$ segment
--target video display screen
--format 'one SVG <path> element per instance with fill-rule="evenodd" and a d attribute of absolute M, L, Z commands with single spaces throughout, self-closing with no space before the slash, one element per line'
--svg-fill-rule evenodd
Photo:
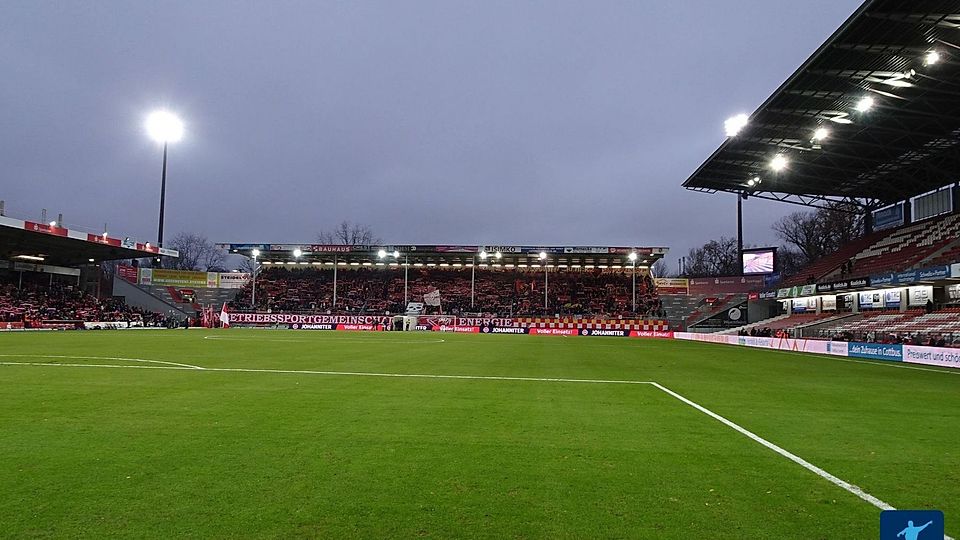
<path fill-rule="evenodd" d="M 742 268 L 744 274 L 765 274 L 774 272 L 774 266 L 775 250 L 771 249 L 745 252 L 742 255 Z"/>

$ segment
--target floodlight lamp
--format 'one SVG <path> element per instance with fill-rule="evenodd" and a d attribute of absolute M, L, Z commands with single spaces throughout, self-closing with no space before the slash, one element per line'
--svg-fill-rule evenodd
<path fill-rule="evenodd" d="M 724 123 L 725 132 L 728 137 L 734 137 L 748 124 L 749 118 L 747 114 L 742 113 L 727 119 Z"/>
<path fill-rule="evenodd" d="M 401 253 L 397 250 L 395 250 L 392 253 L 392 255 L 394 258 L 398 258 L 400 254 Z"/>
<path fill-rule="evenodd" d="M 301 257 L 303 253 L 301 249 L 299 248 L 297 248 L 293 250 L 293 255 L 296 259 L 297 258 Z"/>
<path fill-rule="evenodd" d="M 546 252 L 542 251 L 539 254 L 539 258 L 540 260 L 544 260 L 548 257 L 547 256 Z"/>
<path fill-rule="evenodd" d="M 813 135 L 812 140 L 818 142 L 823 140 L 827 138 L 830 134 L 829 130 L 823 127 L 820 127 L 815 130 Z"/>
<path fill-rule="evenodd" d="M 377 252 L 377 254 L 378 258 L 382 258 L 386 257 L 387 253 L 385 250 L 382 249 Z"/>
<path fill-rule="evenodd" d="M 482 251 L 478 254 L 480 258 L 485 260 L 488 257 L 488 253 L 486 251 Z"/>
<path fill-rule="evenodd" d="M 933 65 L 939 62 L 941 58 L 940 54 L 935 50 L 931 50 L 925 55 L 924 60 L 924 64 L 930 66 L 928 65 Z"/>
<path fill-rule="evenodd" d="M 50 227 L 55 227 L 57 226 L 57 222 L 54 220 L 55 221 L 51 221 L 49 224 Z"/>
<path fill-rule="evenodd" d="M 94 260 L 96 259 L 90 258 L 89 257 L 88 262 L 92 263 L 96 261 Z"/>
<path fill-rule="evenodd" d="M 633 252 L 632 252 L 628 255 L 628 259 L 631 261 L 635 262 L 637 259 L 638 258 L 637 253 Z"/>
<path fill-rule="evenodd" d="M 786 157 L 781 154 L 778 154 L 771 160 L 770 165 L 771 169 L 778 172 L 786 168 L 788 161 Z"/>
<path fill-rule="evenodd" d="M 182 121 L 177 116 L 170 112 L 161 110 L 151 113 L 148 117 L 146 123 L 146 128 L 149 136 L 159 143 L 176 142 L 182 138 L 184 130 L 184 126 Z"/>
<path fill-rule="evenodd" d="M 251 253 L 254 258 L 255 258 L 259 257 L 261 253 L 260 250 L 255 248 L 256 249 L 253 249 Z"/>
<path fill-rule="evenodd" d="M 855 110 L 859 112 L 866 112 L 870 110 L 874 106 L 875 102 L 873 98 L 869 96 L 866 96 L 856 103 Z"/>
<path fill-rule="evenodd" d="M 502 253 L 498 251 L 496 252 L 495 253 L 495 258 L 497 259 L 501 259 L 502 257 Z"/>
<path fill-rule="evenodd" d="M 108 233 L 106 231 L 102 233 L 102 238 L 105 239 L 108 237 Z"/>

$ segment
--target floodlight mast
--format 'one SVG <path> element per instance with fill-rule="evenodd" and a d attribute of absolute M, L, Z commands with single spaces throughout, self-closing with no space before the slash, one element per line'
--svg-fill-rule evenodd
<path fill-rule="evenodd" d="M 258 266 L 257 259 L 260 254 L 260 250 L 255 248 L 251 253 L 253 264 L 251 280 L 251 305 L 255 311 L 256 309 L 256 279 L 258 271 Z"/>
<path fill-rule="evenodd" d="M 544 281 L 545 285 L 544 290 L 544 315 L 547 315 L 548 308 L 548 291 L 549 287 L 548 280 L 548 275 L 547 254 L 544 250 L 539 253 L 539 259 L 543 261 L 544 275 Z"/>
<path fill-rule="evenodd" d="M 404 307 L 406 308 L 407 304 L 409 304 L 408 287 L 408 255 L 404 254 Z M 401 254 L 398 250 L 395 249 L 389 253 L 384 249 L 380 249 L 377 253 L 378 259 L 383 259 L 389 255 L 398 261 Z"/>
<path fill-rule="evenodd" d="M 165 206 L 165 190 L 167 166 L 168 143 L 178 141 L 182 138 L 184 129 L 182 121 L 175 115 L 167 111 L 160 111 L 152 112 L 147 118 L 146 127 L 149 136 L 157 142 L 163 144 L 160 203 L 157 247 L 163 247 L 164 214 Z"/>

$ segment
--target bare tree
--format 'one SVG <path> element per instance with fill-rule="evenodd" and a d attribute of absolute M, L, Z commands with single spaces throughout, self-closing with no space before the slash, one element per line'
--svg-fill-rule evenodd
<path fill-rule="evenodd" d="M 735 275 L 740 272 L 740 266 L 737 239 L 722 237 L 717 240 L 711 240 L 699 248 L 690 249 L 686 271 L 686 277 L 707 277 L 712 276 Z"/>
<path fill-rule="evenodd" d="M 182 270 L 219 270 L 223 268 L 225 260 L 225 252 L 213 244 L 204 235 L 198 234 L 180 233 L 171 240 L 167 246 L 179 252 L 179 257 L 163 257 L 163 263 L 165 267 Z"/>
<path fill-rule="evenodd" d="M 796 249 L 789 246 L 782 246 L 777 252 L 777 257 L 778 271 L 785 275 L 793 275 L 798 273 L 806 263 L 805 256 Z"/>
<path fill-rule="evenodd" d="M 321 231 L 317 236 L 318 242 L 322 244 L 335 245 L 371 245 L 381 243 L 381 239 L 375 236 L 370 226 L 344 220 L 332 230 L 328 231 Z"/>
<path fill-rule="evenodd" d="M 650 268 L 650 273 L 652 277 L 657 278 L 661 278 L 670 277 L 670 272 L 667 264 L 664 259 L 660 258 Z"/>
<path fill-rule="evenodd" d="M 780 238 L 799 253 L 803 260 L 796 261 L 798 267 L 835 252 L 863 234 L 863 215 L 849 205 L 842 203 L 832 203 L 826 207 L 810 212 L 795 212 L 785 216 L 773 224 L 772 228 Z"/>
<path fill-rule="evenodd" d="M 255 267 L 254 265 L 254 261 L 252 257 L 242 257 L 242 258 L 237 266 L 239 271 L 252 274 Z M 256 266 L 260 266 L 260 262 L 256 262 Z"/>

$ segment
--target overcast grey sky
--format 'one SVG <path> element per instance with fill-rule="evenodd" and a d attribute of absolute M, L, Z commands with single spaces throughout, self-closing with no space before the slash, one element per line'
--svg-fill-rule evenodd
<path fill-rule="evenodd" d="M 852 0 L 596 1 L 171 2 L 54 2 L 7 0 L 0 5 L 0 127 L 1 199 L 6 200 L 8 216 L 39 218 L 41 208 L 64 213 L 67 225 L 110 231 L 155 241 L 161 152 L 142 129 L 146 112 L 161 106 L 178 112 L 188 125 L 185 139 L 170 150 L 165 235 L 200 231 L 216 241 L 311 242 L 318 231 L 345 219 L 367 223 L 387 242 L 600 245 L 667 245 L 672 263 L 690 247 L 720 234 L 735 235 L 735 197 L 707 195 L 684 191 L 679 185 L 723 141 L 723 119 L 738 112 L 751 112 L 860 5 Z M 768 224 L 794 207 L 751 200 L 745 207 L 747 243 L 773 242 Z"/>

